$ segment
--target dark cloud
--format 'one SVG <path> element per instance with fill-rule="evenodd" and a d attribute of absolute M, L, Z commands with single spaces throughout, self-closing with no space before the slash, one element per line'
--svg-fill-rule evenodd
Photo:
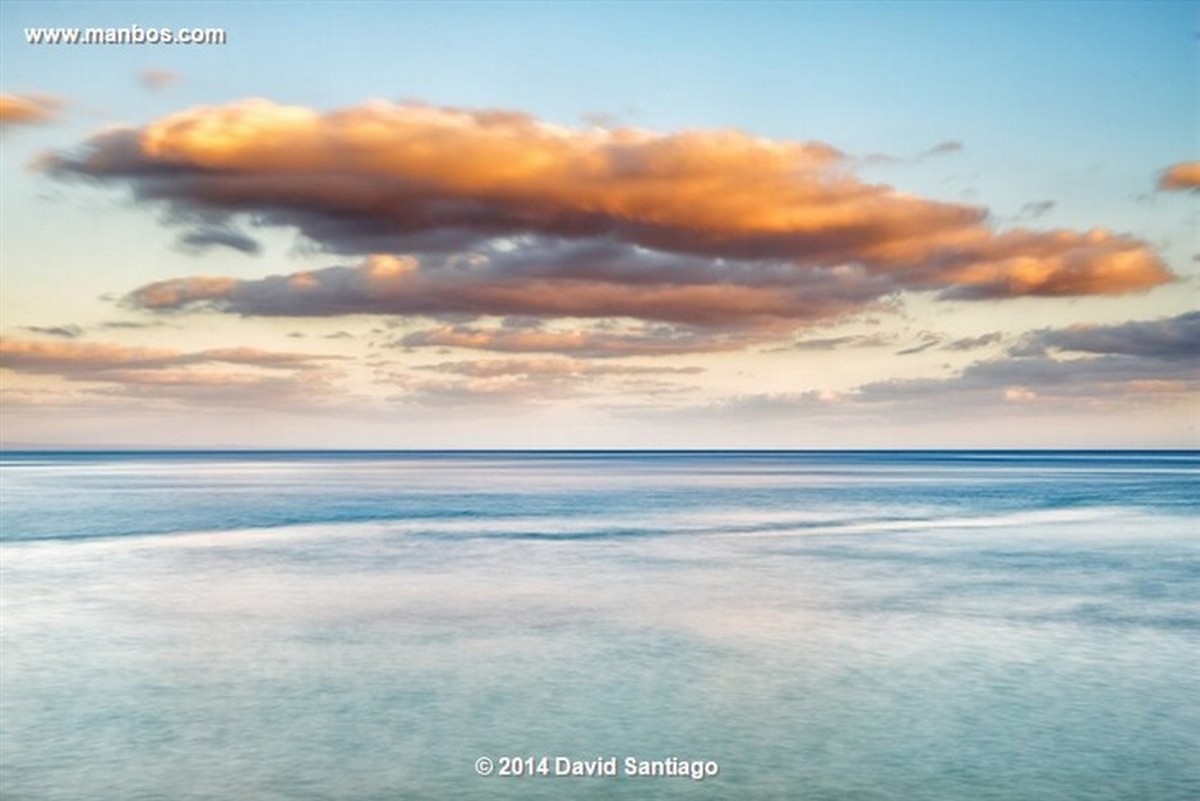
<path fill-rule="evenodd" d="M 973 350 L 985 347 L 989 345 L 995 344 L 1003 340 L 1003 335 L 999 332 L 993 332 L 973 337 L 967 337 L 959 338 L 947 343 L 943 346 L 943 350 L 960 352 Z"/>
<path fill-rule="evenodd" d="M 196 230 L 190 231 L 180 236 L 179 241 L 181 246 L 188 250 L 197 251 L 207 250 L 214 247 L 223 247 L 250 255 L 257 255 L 262 248 L 256 240 L 240 232 L 225 228 L 203 228 Z"/>
<path fill-rule="evenodd" d="M 858 268 L 809 269 L 798 273 L 785 263 L 728 263 L 654 252 L 608 242 L 528 242 L 509 251 L 498 247 L 446 257 L 372 256 L 359 266 L 341 266 L 252 280 L 206 277 L 168 280 L 141 287 L 128 298 L 135 307 L 159 311 L 204 307 L 247 316 L 333 316 L 363 314 L 471 319 L 486 315 L 550 319 L 573 318 L 630 318 L 717 329 L 725 327 L 755 329 L 808 322 L 866 308 L 896 289 L 889 279 Z"/>
<path fill-rule="evenodd" d="M 109 321 L 101 323 L 98 327 L 103 329 L 126 330 L 134 330 L 165 327 L 168 324 L 161 320 L 139 321 Z"/>
<path fill-rule="evenodd" d="M 1056 202 L 1052 200 L 1045 200 L 1043 201 L 1029 202 L 1022 205 L 1018 213 L 1018 218 L 1023 219 L 1036 219 L 1046 215 L 1055 208 Z"/>
<path fill-rule="evenodd" d="M 1151 321 L 1134 321 L 1108 326 L 1075 326 L 1070 328 L 1038 331 L 1026 336 L 1014 349 L 1014 355 L 1038 355 L 1050 350 L 1068 352 L 1130 356 L 1156 360 L 1187 361 L 1200 370 L 1200 312 L 1189 312 L 1174 317 Z"/>
<path fill-rule="evenodd" d="M 811 338 L 799 340 L 790 345 L 774 350 L 779 351 L 791 350 L 808 351 L 836 350 L 846 348 L 869 347 L 883 347 L 894 344 L 893 337 L 880 334 L 870 335 L 850 335 L 837 337 Z"/>
<path fill-rule="evenodd" d="M 972 337 L 965 337 L 947 341 L 945 335 L 928 331 L 920 333 L 917 343 L 896 351 L 896 355 L 913 355 L 932 350 L 938 350 L 958 352 L 974 350 L 1000 341 L 1003 337 L 998 331 Z M 812 341 L 805 349 L 830 349 L 846 347 L 885 346 L 895 344 L 895 337 L 877 334 L 868 336 L 844 337 Z"/>
<path fill-rule="evenodd" d="M 918 344 L 909 347 L 896 352 L 896 355 L 914 355 L 931 349 L 941 344 L 943 338 L 939 335 L 929 332 L 924 332 L 920 337 Z"/>
<path fill-rule="evenodd" d="M 928 157 L 944 155 L 961 152 L 964 148 L 963 142 L 955 140 L 948 140 L 939 143 L 922 153 L 922 157 Z"/>
<path fill-rule="evenodd" d="M 956 140 L 946 140 L 918 153 L 914 156 L 899 156 L 882 153 L 871 153 L 861 158 L 859 162 L 869 165 L 893 165 L 916 164 L 928 159 L 960 152 L 964 149 L 963 143 Z"/>
<path fill-rule="evenodd" d="M 1184 370 L 1159 362 L 1116 356 L 1105 356 L 1083 359 L 1056 359 L 1042 356 L 990 360 L 969 366 L 962 373 L 948 378 L 902 379 L 870 383 L 859 387 L 853 397 L 854 402 L 870 404 L 900 402 L 933 403 L 944 413 L 948 407 L 969 398 L 988 403 L 1018 403 L 1035 401 L 1088 399 L 1113 402 L 1135 395 L 1176 395 L 1200 389 L 1200 379 L 1195 370 Z"/>
<path fill-rule="evenodd" d="M 1065 328 L 1036 332 L 1006 356 L 975 362 L 960 371 L 942 376 L 873 381 L 843 392 L 809 391 L 742 395 L 706 409 L 689 409 L 687 413 L 742 419 L 759 415 L 796 416 L 827 420 L 840 419 L 862 422 L 873 418 L 892 424 L 898 419 L 938 420 L 953 417 L 1049 411 L 1076 415 L 1082 410 L 1125 409 L 1134 406 L 1177 404 L 1195 398 L 1200 389 L 1200 335 L 1197 331 L 1199 312 L 1157 321 L 1131 321 L 1120 325 Z M 998 342 L 1003 337 L 995 333 L 951 341 L 945 349 L 964 350 Z"/>
<path fill-rule="evenodd" d="M 898 379 L 867 383 L 847 392 L 817 392 L 773 393 L 739 396 L 705 410 L 690 409 L 724 420 L 767 415 L 827 420 L 838 419 L 861 424 L 872 419 L 892 425 L 903 419 L 935 421 L 979 415 L 986 416 L 1050 411 L 1076 416 L 1083 410 L 1124 409 L 1134 406 L 1178 403 L 1194 397 L 1200 389 L 1200 378 L 1195 369 L 1180 369 L 1179 363 L 1142 360 L 1130 357 L 1110 356 L 1066 360 L 1045 356 L 995 359 L 976 363 L 955 374 L 942 377 Z"/>
<path fill-rule="evenodd" d="M 84 332 L 83 328 L 74 324 L 56 326 L 26 326 L 22 329 L 32 333 L 63 338 L 72 339 L 82 336 Z"/>
<path fill-rule="evenodd" d="M 1095 402 L 1115 402 L 1130 398 L 1176 397 L 1200 388 L 1200 312 L 1194 312 L 1156 321 L 1133 321 L 1111 326 L 1077 326 L 1033 332 L 1009 352 L 1008 357 L 977 362 L 952 377 L 895 380 L 866 384 L 852 394 L 855 403 L 920 402 L 941 398 L 950 404 L 956 399 L 992 403 L 1014 403 L 1088 399 Z M 997 335 L 985 335 L 990 343 Z"/>

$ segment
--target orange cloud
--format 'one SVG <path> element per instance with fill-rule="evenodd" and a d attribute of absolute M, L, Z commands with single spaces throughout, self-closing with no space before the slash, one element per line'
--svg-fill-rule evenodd
<path fill-rule="evenodd" d="M 340 357 L 292 353 L 279 353 L 244 347 L 185 352 L 172 349 L 132 347 L 108 343 L 54 342 L 0 339 L 0 366 L 21 372 L 58 374 L 66 376 L 95 374 L 113 370 L 156 370 L 186 365 L 218 362 L 266 368 L 292 369 L 313 367 L 318 362 Z"/>
<path fill-rule="evenodd" d="M 176 350 L 140 348 L 98 343 L 23 341 L 4 339 L 0 341 L 0 366 L 23 372 L 42 372 L 62 374 L 68 372 L 90 372 L 134 366 L 158 367 L 177 362 L 181 354 Z"/>
<path fill-rule="evenodd" d="M 126 380 L 135 373 L 161 375 L 186 367 L 218 363 L 282 371 L 318 371 L 324 362 L 339 360 L 338 356 L 281 353 L 255 348 L 218 348 L 188 352 L 164 348 L 133 348 L 118 344 L 75 342 L 34 342 L 15 339 L 0 339 L 0 367 L 21 373 L 40 373 L 81 380 Z"/>
<path fill-rule="evenodd" d="M 158 68 L 148 68 L 143 70 L 139 74 L 139 82 L 147 89 L 155 90 L 164 88 L 178 81 L 180 77 L 178 73 L 171 70 Z"/>
<path fill-rule="evenodd" d="M 30 95 L 0 94 L 0 126 L 6 126 L 14 124 L 32 124 L 46 121 L 52 119 L 63 102 L 55 98 L 43 95 Z"/>
<path fill-rule="evenodd" d="M 249 347 L 223 348 L 189 352 L 163 348 L 132 347 L 110 343 L 54 342 L 0 339 L 0 367 L 19 373 L 54 376 L 89 387 L 92 394 L 129 396 L 155 401 L 242 406 L 302 403 L 333 392 L 331 379 L 335 374 L 324 363 L 339 358 L 312 354 L 271 352 Z M 251 369 L 234 370 L 222 369 L 221 364 Z"/>
<path fill-rule="evenodd" d="M 960 298 L 1110 294 L 1146 289 L 1173 279 L 1155 252 L 1136 239 L 1103 232 L 992 230 L 984 208 L 924 199 L 859 180 L 837 150 L 826 144 L 768 140 L 729 130 L 664 133 L 626 128 L 566 128 L 521 114 L 375 102 L 327 113 L 260 100 L 248 100 L 224 106 L 189 109 L 144 127 L 97 135 L 76 152 L 48 158 L 45 167 L 60 176 L 81 175 L 132 185 L 138 198 L 168 203 L 179 219 L 251 218 L 256 224 L 292 227 L 326 250 L 345 253 L 463 254 L 500 243 L 517 251 L 556 242 L 622 244 L 634 266 L 659 255 L 698 260 L 724 275 L 715 285 L 746 317 L 796 317 L 796 305 L 763 288 L 759 272 L 786 271 L 801 285 L 817 270 L 853 267 L 885 293 L 900 290 L 937 291 Z M 515 291 L 543 300 L 522 303 L 493 284 L 475 300 L 549 316 L 644 315 L 647 308 L 675 310 L 652 317 L 703 323 L 707 312 L 688 313 L 714 304 L 711 287 L 680 278 L 670 290 L 631 293 L 622 281 L 571 283 L 556 279 Z M 804 307 L 800 317 L 844 312 L 842 302 L 831 309 Z M 383 310 L 376 296 L 361 309 L 348 302 L 343 312 Z M 187 287 L 169 282 L 156 290 L 187 296 Z M 396 276 L 394 297 L 405 296 L 404 276 Z M 171 307 L 160 298 L 151 307 Z"/>
<path fill-rule="evenodd" d="M 191 298 L 220 294 L 228 291 L 237 285 L 237 280 L 230 278 L 197 277 L 160 282 L 148 286 L 139 291 L 139 301 L 148 308 L 165 308 L 176 307 L 189 302 Z"/>
<path fill-rule="evenodd" d="M 1160 177 L 1157 188 L 1161 191 L 1200 191 L 1200 161 L 1190 161 L 1175 164 L 1166 169 Z"/>

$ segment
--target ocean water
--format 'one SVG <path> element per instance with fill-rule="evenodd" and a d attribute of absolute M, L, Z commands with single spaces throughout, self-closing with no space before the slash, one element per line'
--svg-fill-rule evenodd
<path fill-rule="evenodd" d="M 1183 801 L 1200 798 L 1200 459 L 1197 453 L 952 453 L 405 453 L 4 454 L 0 459 L 0 793 L 4 801 L 520 799 L 1093 800 Z M 628 758 L 660 769 L 703 776 L 625 776 Z M 577 763 L 616 768 L 617 776 L 558 776 Z"/>

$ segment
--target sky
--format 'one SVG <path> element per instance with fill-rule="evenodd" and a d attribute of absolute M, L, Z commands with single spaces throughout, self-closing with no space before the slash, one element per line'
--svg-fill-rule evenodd
<path fill-rule="evenodd" d="M 1180 3 L 568 3 L 53 3 L 4 1 L 0 17 L 0 442 L 7 447 L 289 448 L 1200 448 L 1198 3 Z M 220 44 L 32 44 L 40 28 L 221 31 Z"/>

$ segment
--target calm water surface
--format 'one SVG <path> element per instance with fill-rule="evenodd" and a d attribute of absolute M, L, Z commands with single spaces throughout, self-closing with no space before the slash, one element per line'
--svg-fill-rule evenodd
<path fill-rule="evenodd" d="M 0 791 L 4 801 L 304 799 L 603 798 L 1174 800 L 1200 799 L 1200 460 L 1196 453 L 956 453 L 482 454 L 4 454 L 0 461 Z M 712 760 L 721 766 L 716 778 L 509 778 L 477 776 L 477 758 L 542 757 Z"/>

